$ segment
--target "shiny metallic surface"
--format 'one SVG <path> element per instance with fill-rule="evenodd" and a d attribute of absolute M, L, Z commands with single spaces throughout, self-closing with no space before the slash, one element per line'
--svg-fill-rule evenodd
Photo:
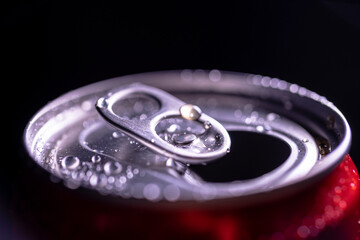
<path fill-rule="evenodd" d="M 140 84 L 132 84 L 123 86 L 110 94 L 100 98 L 96 104 L 96 108 L 106 121 L 123 131 L 129 136 L 143 145 L 157 152 L 161 155 L 188 163 L 197 164 L 207 162 L 222 157 L 230 147 L 230 138 L 225 128 L 219 122 L 205 114 L 201 114 L 201 109 L 190 104 L 186 104 L 173 96 L 159 89 Z M 153 99 L 158 103 L 158 106 L 147 106 L 146 110 L 152 112 L 148 114 L 143 113 L 144 108 L 140 102 L 135 100 L 133 106 L 128 102 L 124 102 L 128 97 L 135 94 L 139 95 L 132 98 L 139 99 L 141 95 L 148 98 Z M 182 137 L 181 144 L 182 146 L 186 141 L 183 134 L 190 136 L 196 134 L 198 135 L 193 140 L 187 143 L 194 142 L 188 147 L 178 147 L 176 145 Z M 176 129 L 161 130 L 161 123 L 166 126 L 166 123 L 174 123 L 170 127 L 177 126 L 179 129 L 180 136 L 173 134 Z M 172 134 L 176 141 L 171 142 L 167 139 L 159 137 L 161 133 L 169 135 Z M 206 144 L 205 139 L 209 136 L 217 136 L 216 141 L 211 144 Z M 116 105 L 120 102 L 121 111 L 117 111 Z M 124 104 L 129 105 L 130 109 L 126 111 L 123 106 Z M 209 124 L 213 127 L 205 129 L 205 123 Z M 185 118 L 191 122 L 181 121 L 179 118 Z M 201 125 L 196 127 L 196 122 Z M 137 115 L 135 111 L 140 110 Z M 198 142 L 197 146 L 195 141 Z"/>
<path fill-rule="evenodd" d="M 133 75 L 111 79 L 86 86 L 68 93 L 51 102 L 43 108 L 32 118 L 25 131 L 24 140 L 29 153 L 37 163 L 52 174 L 62 179 L 70 189 L 81 186 L 96 190 L 104 194 L 118 195 L 124 198 L 143 199 L 148 201 L 181 202 L 191 202 L 195 201 L 210 202 L 221 200 L 236 200 L 236 205 L 246 205 L 286 195 L 291 191 L 297 191 L 317 181 L 331 172 L 333 168 L 339 164 L 349 149 L 351 137 L 349 125 L 339 110 L 325 98 L 309 90 L 281 80 L 249 74 L 225 72 L 220 73 L 221 78 L 213 82 L 211 72 L 186 70 L 186 79 L 183 71 L 158 72 Z M 205 180 L 185 164 L 175 161 L 165 154 L 160 154 L 136 139 L 125 135 L 115 127 L 110 125 L 95 109 L 95 103 L 102 104 L 101 99 L 105 96 L 111 97 L 115 90 L 136 82 L 161 89 L 185 102 L 196 104 L 203 112 L 200 118 L 207 115 L 217 121 L 230 132 L 249 132 L 273 137 L 287 144 L 290 149 L 290 154 L 281 165 L 262 175 L 253 178 L 218 183 Z M 167 132 L 176 132 L 178 122 L 163 123 Z M 140 114 L 137 122 L 145 122 L 146 118 Z M 232 148 L 242 148 L 233 142 Z M 211 129 L 216 127 L 210 118 Z M 139 103 L 135 110 L 142 110 Z M 209 136 L 207 141 L 213 141 Z M 247 161 L 241 158 L 237 161 Z M 178 107 L 175 114 L 179 114 Z M 164 141 L 165 137 L 158 141 Z"/>

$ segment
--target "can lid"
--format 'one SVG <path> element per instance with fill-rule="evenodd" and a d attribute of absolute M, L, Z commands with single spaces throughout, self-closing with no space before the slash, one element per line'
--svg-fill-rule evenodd
<path fill-rule="evenodd" d="M 105 194 L 112 194 L 128 198 L 175 202 L 202 201 L 213 202 L 217 200 L 234 199 L 240 205 L 280 196 L 305 187 L 329 173 L 343 158 L 350 146 L 351 136 L 349 125 L 339 110 L 324 97 L 297 85 L 288 83 L 282 80 L 257 75 L 217 71 L 182 70 L 131 75 L 98 82 L 72 91 L 56 99 L 45 106 L 31 119 L 24 133 L 25 146 L 34 160 L 53 175 L 64 180 L 65 184 L 71 188 L 84 187 L 97 190 Z M 231 154 L 225 154 L 230 145 L 231 137 Z"/>

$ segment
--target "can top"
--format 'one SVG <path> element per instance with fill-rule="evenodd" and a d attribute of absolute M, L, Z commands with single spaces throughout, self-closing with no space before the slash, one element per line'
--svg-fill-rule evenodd
<path fill-rule="evenodd" d="M 198 201 L 213 202 L 235 199 L 238 205 L 264 201 L 272 197 L 278 197 L 305 187 L 329 173 L 340 162 L 349 149 L 351 138 L 349 125 L 340 111 L 324 97 L 302 87 L 277 79 L 250 74 L 226 72 L 215 70 L 184 70 L 147 73 L 126 76 L 98 82 L 67 93 L 44 106 L 30 121 L 24 133 L 24 143 L 31 157 L 54 177 L 61 178 L 69 188 L 84 187 L 97 190 L 102 193 L 118 195 L 124 198 L 144 199 L 148 202 L 189 202 Z M 165 106 L 171 98 L 177 111 L 170 114 Z M 201 165 L 194 165 L 197 159 L 201 159 L 201 149 L 209 150 Z M 223 156 L 230 143 L 223 131 L 230 133 L 232 147 L 230 153 Z M 105 100 L 110 101 L 113 111 L 101 107 Z M 119 98 L 124 89 L 138 90 Z M 168 143 L 176 144 L 176 148 L 166 147 Z M 195 151 L 195 155 L 187 155 L 186 151 Z M 152 142 L 153 136 L 157 136 L 156 141 Z M 136 82 L 141 85 L 128 85 Z M 146 135 L 144 129 L 150 130 Z"/>

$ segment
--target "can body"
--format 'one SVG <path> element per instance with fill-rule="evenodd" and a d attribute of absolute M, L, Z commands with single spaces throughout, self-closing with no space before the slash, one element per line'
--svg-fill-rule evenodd
<path fill-rule="evenodd" d="M 25 134 L 25 143 L 30 154 L 42 167 L 51 172 L 53 181 L 63 179 L 69 188 L 83 187 L 98 190 L 101 194 L 90 193 L 85 189 L 73 191 L 48 183 L 44 187 L 49 194 L 43 195 L 39 192 L 33 195 L 31 204 L 42 202 L 37 208 L 35 225 L 47 226 L 37 233 L 46 237 L 111 237 L 151 239 L 295 239 L 340 237 L 344 239 L 355 239 L 359 229 L 359 175 L 353 162 L 347 152 L 350 139 L 347 122 L 335 107 L 324 98 L 304 88 L 275 79 L 253 75 L 226 73 L 216 71 L 185 71 L 138 75 L 105 81 L 67 94 L 51 103 L 37 114 L 29 125 Z M 232 147 L 230 160 L 222 158 L 218 161 L 232 163 L 225 166 L 210 163 L 205 165 L 189 166 L 181 175 L 156 164 L 162 159 L 127 137 L 119 137 L 119 132 L 103 124 L 104 120 L 93 111 L 93 102 L 102 95 L 111 96 L 114 88 L 135 81 L 161 88 L 188 102 L 195 102 L 232 132 Z M 135 102 L 130 111 L 139 111 L 140 120 L 146 119 L 145 111 L 152 107 L 141 107 Z M 126 112 L 122 102 L 119 109 Z M 255 143 L 254 149 L 246 144 Z M 39 180 L 39 185 L 44 185 L 43 180 Z M 49 213 L 58 217 L 52 218 Z"/>

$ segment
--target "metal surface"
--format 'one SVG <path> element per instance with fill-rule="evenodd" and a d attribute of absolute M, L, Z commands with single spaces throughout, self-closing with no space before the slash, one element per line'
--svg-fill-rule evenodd
<path fill-rule="evenodd" d="M 97 109 L 102 116 L 109 122 L 143 145 L 155 151 L 164 156 L 187 163 L 198 164 L 219 158 L 226 154 L 230 149 L 230 138 L 225 128 L 219 122 L 205 114 L 197 113 L 196 122 L 188 119 L 184 120 L 180 111 L 184 106 L 188 108 L 188 112 L 192 110 L 192 105 L 187 105 L 182 101 L 165 92 L 155 88 L 140 84 L 126 85 L 106 96 L 99 99 L 96 104 Z M 192 145 L 186 146 L 172 143 L 161 138 L 157 130 L 162 121 L 166 127 L 176 128 L 169 131 L 163 130 L 168 136 L 176 131 L 182 134 L 176 137 L 182 137 L 183 139 L 180 144 L 184 143 L 185 136 L 194 136 L 195 138 L 190 141 Z M 141 98 L 146 99 L 143 101 L 155 101 L 152 106 L 147 106 L 145 110 L 139 100 Z M 215 140 L 211 144 L 206 141 L 210 136 Z M 119 103 L 122 111 L 114 110 Z M 134 100 L 132 105 L 128 100 L 131 95 Z M 123 105 L 128 105 L 129 110 L 125 110 Z M 144 113 L 144 111 L 150 112 L 150 115 Z M 182 128 L 180 123 L 186 126 Z M 200 123 L 197 127 L 195 123 Z M 137 114 L 136 110 L 139 110 Z"/>
<path fill-rule="evenodd" d="M 264 201 L 270 198 L 280 196 L 303 188 L 326 175 L 342 160 L 349 148 L 351 137 L 350 129 L 346 120 L 338 109 L 325 98 L 300 86 L 277 79 L 249 74 L 196 70 L 160 72 L 132 75 L 108 80 L 89 85 L 68 93 L 49 103 L 35 115 L 26 128 L 24 139 L 28 151 L 35 161 L 53 175 L 64 180 L 67 186 L 71 188 L 82 186 L 100 191 L 101 193 L 118 195 L 126 198 L 145 199 L 151 201 L 214 201 L 218 199 L 233 199 L 238 205 Z M 207 181 L 192 171 L 191 167 L 157 153 L 140 143 L 120 133 L 116 128 L 112 127 L 99 115 L 94 106 L 98 99 L 124 86 L 135 82 L 140 82 L 163 90 L 186 102 L 198 105 L 204 113 L 217 120 L 230 132 L 246 132 L 273 137 L 285 143 L 290 149 L 290 154 L 281 164 L 265 174 L 253 178 L 222 182 Z M 258 159 L 256 164 L 260 166 L 269 159 Z M 236 148 L 240 151 L 242 147 L 233 142 L 232 149 Z M 248 161 L 238 156 L 236 161 Z M 219 174 L 227 175 L 226 171 Z M 259 146 L 260 152 L 263 146 Z"/>

